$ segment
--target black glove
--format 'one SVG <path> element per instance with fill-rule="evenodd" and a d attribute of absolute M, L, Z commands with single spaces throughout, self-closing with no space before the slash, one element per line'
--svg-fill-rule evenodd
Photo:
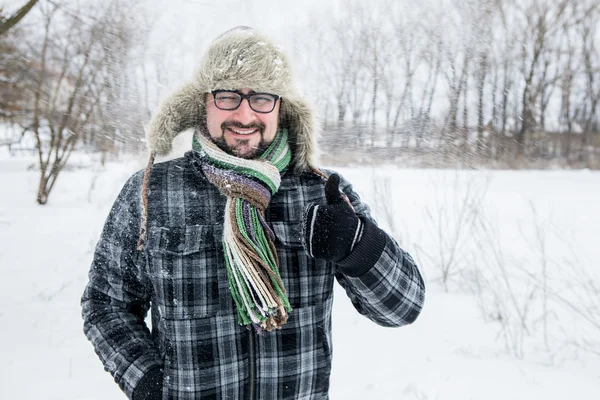
<path fill-rule="evenodd" d="M 342 195 L 339 189 L 340 177 L 336 174 L 331 174 L 325 186 L 326 205 L 320 205 L 310 204 L 306 209 L 304 215 L 304 229 L 303 236 L 305 248 L 310 256 L 329 261 L 337 262 L 348 256 L 356 244 L 360 240 L 363 224 L 354 211 L 352 207 Z"/>
<path fill-rule="evenodd" d="M 387 235 L 373 222 L 369 219 L 356 214 L 353 208 L 339 190 L 340 177 L 336 174 L 332 174 L 325 185 L 326 205 L 319 205 L 311 204 L 305 209 L 303 225 L 303 245 L 310 256 L 334 262 L 338 265 L 344 274 L 355 277 L 362 275 L 372 268 L 379 259 L 385 247 Z"/>
<path fill-rule="evenodd" d="M 134 391 L 132 396 L 132 400 L 162 400 L 163 372 L 161 368 L 155 368 L 146 373 L 139 382 Z"/>

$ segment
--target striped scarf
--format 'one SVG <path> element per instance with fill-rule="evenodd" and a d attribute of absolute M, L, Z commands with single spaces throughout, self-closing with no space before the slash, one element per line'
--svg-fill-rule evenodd
<path fill-rule="evenodd" d="M 264 212 L 268 205 L 272 196 L 279 188 L 281 180 L 281 172 L 290 164 L 291 158 L 287 130 L 279 131 L 267 150 L 258 158 L 253 160 L 241 158 L 228 154 L 219 148 L 209 139 L 199 133 L 194 135 L 193 148 L 202 158 L 202 169 L 207 179 L 217 187 L 223 195 L 227 196 L 223 236 L 223 247 L 228 275 L 229 286 L 238 314 L 238 322 L 242 325 L 253 325 L 258 332 L 279 328 L 286 323 L 291 308 L 278 269 L 278 259 L 274 243 L 275 235 L 264 219 Z"/>

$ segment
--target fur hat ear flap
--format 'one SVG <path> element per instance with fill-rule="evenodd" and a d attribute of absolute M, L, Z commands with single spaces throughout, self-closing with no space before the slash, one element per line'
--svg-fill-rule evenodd
<path fill-rule="evenodd" d="M 317 166 L 318 150 L 317 142 L 319 134 L 318 124 L 315 119 L 314 114 L 308 102 L 300 96 L 294 97 L 286 97 L 282 99 L 280 111 L 282 115 L 281 122 L 281 127 L 288 128 L 290 146 L 294 155 L 294 167 L 297 172 L 302 172 Z"/>
<path fill-rule="evenodd" d="M 146 129 L 147 143 L 150 152 L 161 156 L 169 154 L 172 148 L 172 142 L 175 136 L 186 129 L 199 126 L 201 122 L 201 118 L 203 114 L 201 108 L 204 108 L 204 93 L 196 88 L 193 83 L 189 83 L 175 92 L 160 105 L 157 112 L 153 115 Z"/>

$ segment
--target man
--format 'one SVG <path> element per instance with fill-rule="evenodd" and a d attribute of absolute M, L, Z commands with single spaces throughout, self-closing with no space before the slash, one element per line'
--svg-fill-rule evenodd
<path fill-rule="evenodd" d="M 383 326 L 400 326 L 414 322 L 423 306 L 424 283 L 411 257 L 370 218 L 369 209 L 339 175 L 315 169 L 315 125 L 310 107 L 293 86 L 290 66 L 281 50 L 251 28 L 239 27 L 224 33 L 211 44 L 193 81 L 172 95 L 160 108 L 148 126 L 148 143 L 152 156 L 146 172 L 135 174 L 125 185 L 111 211 L 98 244 L 82 301 L 85 332 L 105 366 L 130 399 L 327 399 L 331 364 L 331 317 L 334 276 L 344 288 L 358 311 Z M 195 129 L 192 150 L 182 158 L 153 165 L 154 155 L 169 153 L 173 137 L 187 128 Z M 152 330 L 143 320 L 151 307 Z"/>

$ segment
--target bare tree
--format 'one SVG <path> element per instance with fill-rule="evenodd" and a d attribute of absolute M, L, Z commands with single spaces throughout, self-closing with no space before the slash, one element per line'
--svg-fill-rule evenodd
<path fill-rule="evenodd" d="M 475 67 L 476 58 L 479 49 L 483 49 L 489 39 L 484 36 L 486 22 L 487 8 L 476 1 L 471 0 L 464 2 L 455 1 L 452 12 L 447 15 L 448 21 L 447 26 L 457 35 L 453 40 L 448 39 L 444 42 L 446 67 L 442 69 L 448 88 L 448 105 L 449 109 L 445 121 L 442 136 L 446 152 L 454 150 L 465 152 L 469 151 L 468 143 L 469 123 L 468 111 L 471 106 L 468 94 L 469 77 Z M 458 120 L 462 99 L 462 127 L 459 129 Z M 457 149 L 453 147 L 457 141 L 461 144 Z"/>
<path fill-rule="evenodd" d="M 598 110 L 600 106 L 600 79 L 598 79 L 600 72 L 600 53 L 597 42 L 598 34 L 598 20 L 600 17 L 600 7 L 597 3 L 593 3 L 585 8 L 582 17 L 582 22 L 579 26 L 582 43 L 584 72 L 586 80 L 585 91 L 585 99 L 581 108 L 581 118 L 583 129 L 583 135 L 581 148 L 579 154 L 579 161 L 584 162 L 590 154 L 588 147 L 592 142 L 592 134 L 600 132 L 600 124 Z"/>
<path fill-rule="evenodd" d="M 463 51 L 459 57 L 454 56 L 451 50 L 447 50 L 446 53 L 447 68 L 444 73 L 449 87 L 449 110 L 444 127 L 444 138 L 445 145 L 449 146 L 458 133 L 458 120 L 459 102 L 462 96 L 466 86 L 472 55 L 469 51 Z M 461 137 L 463 145 L 466 141 L 465 134 L 463 131 Z M 450 151 L 450 146 L 446 148 Z"/>
<path fill-rule="evenodd" d="M 477 153 L 481 155 L 484 145 L 483 131 L 485 122 L 484 109 L 484 90 L 489 67 L 488 56 L 488 52 L 482 52 L 479 56 L 479 66 L 476 79 L 477 79 L 476 85 L 478 97 L 477 112 Z"/>
<path fill-rule="evenodd" d="M 497 51 L 497 62 L 501 65 L 496 65 L 499 70 L 502 78 L 501 95 L 500 130 L 498 128 L 498 145 L 496 151 L 497 159 L 500 158 L 503 152 L 502 138 L 506 137 L 509 132 L 508 122 L 510 103 L 510 94 L 514 89 L 516 77 L 514 63 L 514 49 L 513 44 L 517 39 L 517 32 L 509 30 L 509 18 L 512 18 L 504 8 L 500 8 L 500 14 L 503 33 L 500 47 Z"/>
<path fill-rule="evenodd" d="M 576 57 L 576 45 L 572 30 L 567 26 L 563 26 L 563 42 L 558 61 L 562 69 L 562 77 L 559 84 L 561 96 L 561 109 L 559 119 L 560 124 L 562 129 L 566 129 L 567 134 L 573 132 L 579 110 L 573 105 L 575 80 L 580 69 L 578 61 Z M 565 151 L 564 155 L 568 158 L 570 151 L 570 140 L 567 144 L 567 149 L 560 149 L 561 152 Z M 552 150 L 554 154 L 557 154 L 558 150 L 555 146 Z"/>
<path fill-rule="evenodd" d="M 385 114 L 387 139 L 386 144 L 391 147 L 395 136 L 398 132 L 401 119 L 407 119 L 411 122 L 415 121 L 415 117 L 420 118 L 424 115 L 421 110 L 416 110 L 413 100 L 413 89 L 415 85 L 415 76 L 423 59 L 419 46 L 420 26 L 415 16 L 406 13 L 406 9 L 402 3 L 399 7 L 394 8 L 391 14 L 393 30 L 391 37 L 393 43 L 397 43 L 396 47 L 388 44 L 388 50 L 395 56 L 391 57 L 392 62 L 384 64 L 383 73 L 383 83 L 386 101 L 386 109 Z M 422 129 L 412 123 L 400 132 L 403 137 L 403 145 L 407 148 L 409 136 L 413 134 L 417 136 L 416 146 L 419 147 L 422 136 Z"/>
<path fill-rule="evenodd" d="M 521 69 L 523 80 L 523 87 L 521 97 L 521 124 L 516 136 L 518 146 L 518 154 L 522 155 L 527 138 L 533 131 L 537 125 L 536 114 L 536 105 L 542 96 L 540 88 L 543 88 L 545 71 L 547 71 L 548 63 L 544 61 L 550 50 L 550 44 L 563 25 L 570 0 L 558 0 L 548 1 L 532 0 L 529 4 L 517 6 L 524 22 L 522 39 L 524 44 L 522 48 Z"/>
<path fill-rule="evenodd" d="M 98 119 L 102 105 L 106 104 L 111 75 L 115 72 L 108 67 L 113 63 L 115 54 L 122 51 L 120 45 L 128 47 L 129 33 L 121 31 L 126 27 L 117 17 L 128 14 L 121 1 L 115 0 L 99 8 L 88 4 L 84 10 L 77 4 L 60 4 L 49 2 L 41 5 L 43 25 L 43 36 L 40 41 L 42 47 L 37 54 L 32 54 L 31 68 L 37 72 L 37 76 L 32 80 L 33 106 L 31 129 L 36 139 L 40 172 L 40 179 L 36 202 L 45 205 L 59 175 L 66 165 L 77 143 L 90 131 L 101 132 Z M 32 42 L 29 46 L 35 51 L 36 43 Z"/>
<path fill-rule="evenodd" d="M 439 84 L 440 71 L 443 60 L 443 51 L 444 43 L 441 32 L 431 32 L 425 35 L 429 38 L 429 43 L 425 44 L 422 54 L 427 70 L 426 74 L 427 78 L 422 88 L 415 88 L 420 98 L 420 102 L 418 110 L 419 122 L 417 132 L 422 134 L 430 130 L 433 117 L 432 112 L 433 103 L 437 93 Z M 420 144 L 419 136 L 416 143 L 418 149 Z M 423 32 L 428 32 L 425 28 Z M 434 132 L 428 132 L 431 134 Z"/>

